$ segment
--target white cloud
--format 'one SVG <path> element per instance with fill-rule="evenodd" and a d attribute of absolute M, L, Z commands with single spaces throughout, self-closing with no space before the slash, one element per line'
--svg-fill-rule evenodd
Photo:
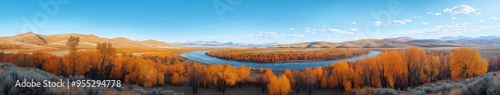
<path fill-rule="evenodd" d="M 350 23 L 352 24 L 356 24 L 358 22 L 355 21 L 353 22 Z"/>
<path fill-rule="evenodd" d="M 377 26 L 381 26 L 382 22 L 380 21 L 376 21 L 373 23 Z"/>
<path fill-rule="evenodd" d="M 314 34 L 316 29 L 311 29 L 310 27 L 306 27 L 304 31 L 304 33 L 313 33 Z"/>
<path fill-rule="evenodd" d="M 391 23 L 398 25 L 402 25 L 412 22 L 412 20 L 410 19 L 405 19 L 401 20 L 393 20 Z"/>
<path fill-rule="evenodd" d="M 500 26 L 469 26 L 469 22 L 463 22 L 461 23 L 457 23 L 453 25 L 447 25 L 437 26 L 430 28 L 424 28 L 420 29 L 412 30 L 401 32 L 389 34 L 387 35 L 405 35 L 418 34 L 429 33 L 445 35 L 453 35 L 467 33 L 474 32 L 487 31 L 491 31 L 493 30 L 498 31 L 500 30 Z"/>
<path fill-rule="evenodd" d="M 414 16 L 414 18 L 423 18 L 420 16 Z"/>
<path fill-rule="evenodd" d="M 472 13 L 479 14 L 476 11 L 478 10 L 468 5 L 458 5 L 460 6 L 455 6 L 451 8 L 449 8 L 443 9 L 444 14 L 445 13 L 456 14 L 468 14 Z"/>
<path fill-rule="evenodd" d="M 481 18 L 480 22 L 484 22 L 483 18 L 482 20 Z"/>
<path fill-rule="evenodd" d="M 452 21 L 453 20 L 457 19 L 455 17 L 451 17 Z"/>
<path fill-rule="evenodd" d="M 253 35 L 245 35 L 248 37 L 263 38 L 275 38 L 280 36 L 275 32 L 261 32 L 261 33 Z"/>
<path fill-rule="evenodd" d="M 426 22 L 422 22 L 423 25 L 428 25 L 430 23 Z"/>
<path fill-rule="evenodd" d="M 346 34 L 351 35 L 355 33 L 353 32 L 351 32 L 337 29 L 331 28 L 327 28 L 329 29 L 325 32 L 330 32 L 338 34 Z"/>
<path fill-rule="evenodd" d="M 288 34 L 289 37 L 303 37 L 305 35 L 301 34 Z"/>
<path fill-rule="evenodd" d="M 285 30 L 289 30 L 292 31 L 296 29 L 292 28 L 288 28 Z"/>
<path fill-rule="evenodd" d="M 435 13 L 432 15 L 438 16 L 442 15 L 442 13 Z"/>
<path fill-rule="evenodd" d="M 434 15 L 434 16 L 438 16 L 442 15 L 442 13 L 436 12 L 427 12 L 427 14 Z"/>
<path fill-rule="evenodd" d="M 494 21 L 498 20 L 498 18 L 494 16 L 490 17 L 491 20 L 496 20 Z"/>
<path fill-rule="evenodd" d="M 350 28 L 350 32 L 351 31 L 355 32 L 359 30 L 356 28 Z"/>

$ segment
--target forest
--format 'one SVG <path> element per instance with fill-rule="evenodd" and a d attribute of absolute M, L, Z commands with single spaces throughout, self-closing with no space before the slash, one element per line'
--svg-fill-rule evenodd
<path fill-rule="evenodd" d="M 218 64 L 214 65 L 206 64 L 190 61 L 178 56 L 175 52 L 180 50 L 166 51 L 136 55 L 129 53 L 117 53 L 118 50 L 114 48 L 112 44 L 108 43 L 98 43 L 95 49 L 87 50 L 79 50 L 77 47 L 79 43 L 79 37 L 71 37 L 67 39 L 68 54 L 61 56 L 55 56 L 43 51 L 25 52 L 19 52 L 15 54 L 0 53 L 0 62 L 11 63 L 20 67 L 33 68 L 43 70 L 58 75 L 69 77 L 81 76 L 88 79 L 95 79 L 99 80 L 108 79 L 122 80 L 125 84 L 136 84 L 145 87 L 154 87 L 168 85 L 172 86 L 189 85 L 192 89 L 192 94 L 201 94 L 204 92 L 198 92 L 198 88 L 215 89 L 223 93 L 233 88 L 254 87 L 260 88 L 262 93 L 267 93 L 270 95 L 287 95 L 290 93 L 305 93 L 308 95 L 314 94 L 314 89 L 342 89 L 346 94 L 353 93 L 368 88 L 377 88 L 406 89 L 409 87 L 415 87 L 424 84 L 448 79 L 455 80 L 481 76 L 487 73 L 500 70 L 499 56 L 492 57 L 488 59 L 483 59 L 476 49 L 464 47 L 456 48 L 450 51 L 426 51 L 422 48 L 412 47 L 402 50 L 383 50 L 380 55 L 353 62 L 349 61 L 341 61 L 327 66 L 315 68 L 307 68 L 304 70 L 284 70 L 282 75 L 277 75 L 272 69 L 260 68 L 259 69 L 242 66 L 232 66 L 228 64 Z M 351 49 L 329 49 L 329 52 L 315 52 L 313 53 L 281 51 L 266 53 L 255 53 L 238 50 L 221 50 L 214 52 L 209 52 L 210 55 L 223 56 L 233 59 L 242 60 L 267 62 L 295 60 L 325 59 L 346 57 L 359 55 L 367 53 L 367 50 Z M 257 73 L 252 78 L 251 73 Z M 132 52 L 135 50 L 124 50 Z M 368 93 L 375 93 L 373 90 Z M 248 56 L 242 56 L 248 54 Z"/>
<path fill-rule="evenodd" d="M 340 48 L 331 48 L 333 49 L 319 50 L 296 50 L 280 49 L 272 50 L 274 49 L 269 50 L 257 49 L 224 49 L 207 52 L 206 54 L 212 56 L 225 59 L 229 59 L 241 61 L 247 61 L 267 63 L 280 62 L 291 61 L 295 61 L 318 60 L 331 60 L 336 59 L 347 58 L 361 55 L 369 53 L 369 50 L 358 49 Z"/>

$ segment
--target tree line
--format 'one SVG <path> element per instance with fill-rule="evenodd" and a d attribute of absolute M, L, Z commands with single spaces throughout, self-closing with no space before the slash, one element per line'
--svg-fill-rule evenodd
<path fill-rule="evenodd" d="M 304 51 L 298 50 L 269 50 L 261 51 L 263 50 L 245 49 L 224 49 L 213 51 L 208 52 L 205 54 L 212 56 L 225 59 L 229 59 L 243 61 L 261 62 L 266 63 L 279 62 L 288 61 L 292 61 L 315 60 L 326 60 L 346 58 L 357 56 L 369 53 L 369 50 L 358 49 L 338 48 L 332 48 L 334 49 L 318 50 L 302 50 Z"/>
<path fill-rule="evenodd" d="M 17 49 L 21 47 L 15 45 L 4 43 L 2 44 L 0 44 L 0 50 L 9 49 Z"/>
<path fill-rule="evenodd" d="M 365 87 L 384 88 L 404 89 L 439 80 L 449 79 L 453 79 L 453 80 L 479 76 L 485 74 L 488 70 L 488 64 L 486 60 L 481 58 L 481 56 L 476 49 L 471 49 L 464 47 L 457 48 L 452 51 L 431 51 L 427 52 L 420 48 L 412 47 L 407 50 L 389 50 L 383 51 L 380 55 L 353 62 L 343 61 L 338 62 L 329 66 L 323 67 L 326 71 L 320 74 L 324 76 L 315 77 L 320 79 L 321 88 L 339 88 L 348 92 L 353 91 L 353 89 L 361 89 Z"/>

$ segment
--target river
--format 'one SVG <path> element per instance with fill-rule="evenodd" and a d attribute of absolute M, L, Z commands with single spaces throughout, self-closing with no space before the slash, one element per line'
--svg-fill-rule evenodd
<path fill-rule="evenodd" d="M 355 61 L 361 59 L 365 59 L 365 55 L 358 56 L 350 58 L 339 59 L 333 60 L 327 60 L 313 61 L 295 62 L 275 63 L 267 63 L 249 62 L 233 60 L 230 60 L 218 58 L 206 55 L 205 53 L 209 51 L 192 51 L 194 52 L 189 52 L 180 54 L 180 56 L 196 61 L 205 63 L 210 64 L 224 63 L 228 63 L 236 67 L 242 65 L 255 68 L 270 68 L 273 70 L 284 70 L 288 68 L 288 69 L 293 70 L 302 70 L 306 68 L 307 67 L 315 68 L 316 67 L 323 66 L 327 66 L 333 63 L 343 60 Z M 370 57 L 376 56 L 380 54 L 380 51 L 370 51 L 367 55 Z"/>

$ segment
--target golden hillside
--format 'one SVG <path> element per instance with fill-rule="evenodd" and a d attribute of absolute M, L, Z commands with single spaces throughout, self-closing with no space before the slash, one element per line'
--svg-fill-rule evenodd
<path fill-rule="evenodd" d="M 45 35 L 36 34 L 31 32 L 26 33 L 20 34 L 14 36 L 0 37 L 0 44 L 5 45 L 14 45 L 18 48 L 29 49 L 66 49 L 66 43 L 67 39 L 71 36 L 76 36 L 80 37 L 80 42 L 77 48 L 84 48 L 82 49 L 91 48 L 95 48 L 97 43 L 105 42 L 109 42 L 113 44 L 117 48 L 164 48 L 178 47 L 180 46 L 164 42 L 154 40 L 136 41 L 132 40 L 122 37 L 112 38 L 112 39 L 100 37 L 90 34 L 77 34 L 73 33 L 67 34 Z M 42 40 L 44 38 L 45 42 Z"/>

